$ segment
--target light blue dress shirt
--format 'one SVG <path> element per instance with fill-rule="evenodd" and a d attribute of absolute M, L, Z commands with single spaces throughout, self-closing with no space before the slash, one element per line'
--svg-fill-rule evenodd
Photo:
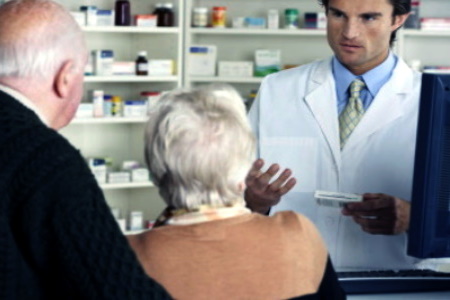
<path fill-rule="evenodd" d="M 349 71 L 346 67 L 342 65 L 336 57 L 333 57 L 332 64 L 333 74 L 336 85 L 337 101 L 338 113 L 340 114 L 344 109 L 347 104 L 349 97 L 348 90 L 351 83 L 355 78 L 361 79 L 365 82 L 366 88 L 361 91 L 361 99 L 362 99 L 365 111 L 367 110 L 380 89 L 390 78 L 397 63 L 398 58 L 391 51 L 384 62 L 378 66 L 359 76 L 355 75 Z"/>

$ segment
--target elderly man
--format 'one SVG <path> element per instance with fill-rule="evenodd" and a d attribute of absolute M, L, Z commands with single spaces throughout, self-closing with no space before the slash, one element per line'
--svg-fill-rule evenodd
<path fill-rule="evenodd" d="M 73 117 L 81 99 L 83 83 L 83 70 L 88 55 L 80 29 L 70 14 L 59 5 L 49 0 L 18 0 L 8 2 L 0 7 L 0 221 L 0 299 L 141 299 L 161 299 L 169 296 L 158 284 L 146 276 L 112 216 L 101 191 L 79 152 L 55 131 L 68 124 Z"/>

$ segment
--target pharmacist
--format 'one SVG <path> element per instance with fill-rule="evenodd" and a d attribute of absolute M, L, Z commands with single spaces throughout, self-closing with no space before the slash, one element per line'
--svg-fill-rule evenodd
<path fill-rule="evenodd" d="M 403 25 L 410 11 L 410 0 L 322 0 L 328 18 L 327 29 L 328 42 L 335 55 L 331 58 L 267 76 L 262 83 L 256 100 L 249 114 L 254 131 L 258 138 L 259 155 L 270 168 L 263 170 L 263 160 L 257 160 L 247 178 L 246 200 L 248 207 L 261 213 L 274 213 L 281 210 L 293 210 L 307 215 L 319 228 L 327 243 L 332 260 L 338 271 L 350 269 L 412 269 L 416 260 L 406 255 L 406 234 L 409 224 L 409 218 L 417 116 L 421 77 L 390 51 L 397 30 Z M 351 205 L 343 209 L 316 205 L 313 195 L 316 190 L 363 194 L 363 202 Z M 290 168 L 278 174 L 279 165 Z"/>

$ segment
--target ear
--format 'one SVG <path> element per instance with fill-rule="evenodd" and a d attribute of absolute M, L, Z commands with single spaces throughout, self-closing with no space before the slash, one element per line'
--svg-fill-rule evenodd
<path fill-rule="evenodd" d="M 401 27 L 405 22 L 408 17 L 409 17 L 410 13 L 406 13 L 408 14 L 397 15 L 394 17 L 393 30 L 394 31 Z"/>
<path fill-rule="evenodd" d="M 57 96 L 64 99 L 67 98 L 70 93 L 72 86 L 74 78 L 75 73 L 73 69 L 74 69 L 74 62 L 71 60 L 69 60 L 64 62 L 56 74 L 54 80 L 54 91 Z"/>

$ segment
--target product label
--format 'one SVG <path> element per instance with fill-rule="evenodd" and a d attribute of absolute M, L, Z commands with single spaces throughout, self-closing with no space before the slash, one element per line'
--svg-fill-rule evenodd
<path fill-rule="evenodd" d="M 148 64 L 146 63 L 140 63 L 142 64 L 138 64 L 137 69 L 138 67 L 138 71 L 143 72 L 149 71 L 148 70 Z"/>

